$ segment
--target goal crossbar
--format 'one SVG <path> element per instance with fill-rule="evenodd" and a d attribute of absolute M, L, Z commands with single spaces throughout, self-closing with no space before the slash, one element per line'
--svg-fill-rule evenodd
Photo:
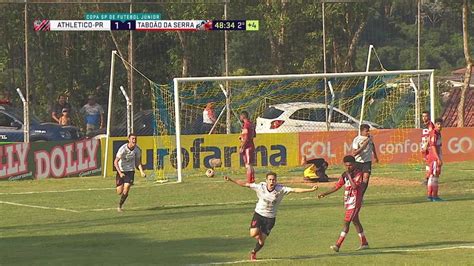
<path fill-rule="evenodd" d="M 175 81 L 180 82 L 212 81 L 225 81 L 248 80 L 264 80 L 281 79 L 290 78 L 294 79 L 313 78 L 333 78 L 350 77 L 371 76 L 388 75 L 421 74 L 433 74 L 435 69 L 424 69 L 422 70 L 408 70 L 386 71 L 360 72 L 333 73 L 326 73 L 304 74 L 295 74 L 273 75 L 260 75 L 240 76 L 198 77 L 192 77 L 174 78 Z"/>

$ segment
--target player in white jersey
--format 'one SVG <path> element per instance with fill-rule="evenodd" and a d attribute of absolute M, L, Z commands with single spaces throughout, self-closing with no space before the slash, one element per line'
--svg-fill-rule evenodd
<path fill-rule="evenodd" d="M 116 180 L 116 188 L 117 194 L 121 196 L 118 209 L 119 213 L 123 211 L 122 207 L 128 196 L 130 188 L 133 184 L 134 180 L 135 168 L 139 169 L 142 177 L 146 176 L 141 163 L 141 150 L 136 143 L 137 143 L 137 136 L 133 133 L 128 136 L 128 142 L 120 147 L 117 153 L 114 161 L 114 165 L 117 171 Z"/>
<path fill-rule="evenodd" d="M 370 126 L 366 124 L 362 124 L 360 127 L 360 135 L 356 136 L 353 141 L 352 146 L 352 154 L 355 158 L 357 167 L 362 171 L 363 175 L 362 188 L 363 186 L 362 195 L 364 195 L 369 183 L 369 179 L 371 174 L 372 164 L 372 155 L 376 163 L 378 163 L 378 158 L 373 140 L 370 134 Z"/>
<path fill-rule="evenodd" d="M 285 195 L 293 192 L 298 193 L 312 192 L 318 189 L 317 185 L 309 189 L 297 188 L 291 188 L 277 183 L 277 174 L 273 172 L 266 173 L 266 182 L 256 183 L 250 183 L 239 180 L 234 180 L 226 176 L 224 177 L 226 181 L 230 181 L 243 187 L 247 187 L 253 190 L 257 193 L 258 201 L 256 205 L 255 212 L 250 227 L 250 236 L 256 239 L 257 241 L 255 248 L 251 251 L 250 258 L 252 260 L 256 260 L 256 254 L 263 246 L 274 225 L 278 206 Z"/>

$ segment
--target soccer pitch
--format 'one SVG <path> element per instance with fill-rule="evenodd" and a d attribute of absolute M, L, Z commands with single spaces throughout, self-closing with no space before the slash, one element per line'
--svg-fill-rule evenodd
<path fill-rule="evenodd" d="M 118 213 L 116 209 L 119 198 L 115 193 L 114 180 L 97 177 L 0 183 L 0 209 L 2 217 L 0 228 L 0 264 L 76 265 L 149 264 L 167 265 L 176 264 L 248 264 L 249 251 L 255 246 L 255 241 L 247 235 L 256 200 L 255 192 L 223 181 L 219 172 L 211 179 L 204 176 L 185 177 L 183 184 L 158 184 L 136 177 L 136 182 L 124 207 L 126 212 Z M 330 188 L 324 184 L 316 193 L 290 194 L 284 198 L 277 216 L 276 225 L 263 248 L 258 254 L 259 264 L 300 265 L 328 264 L 427 265 L 472 265 L 474 261 L 474 181 L 474 168 L 472 162 L 445 164 L 440 181 L 440 195 L 446 202 L 426 202 L 425 187 L 420 184 L 423 174 L 419 167 L 393 166 L 374 166 L 373 175 L 360 215 L 371 249 L 362 251 L 354 251 L 360 244 L 353 225 L 339 253 L 333 253 L 329 248 L 336 240 L 341 230 L 344 211 L 342 203 L 342 190 L 319 201 L 315 194 Z M 310 185 L 298 183 L 300 171 L 287 171 L 280 174 L 279 182 L 295 187 L 306 187 Z M 342 168 L 331 167 L 330 177 L 342 172 Z M 263 169 L 259 169 L 258 181 L 263 181 Z M 243 172 L 232 177 L 245 178 Z"/>

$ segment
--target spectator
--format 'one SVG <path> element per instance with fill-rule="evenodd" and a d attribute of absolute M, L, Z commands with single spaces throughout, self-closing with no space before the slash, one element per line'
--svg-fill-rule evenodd
<path fill-rule="evenodd" d="M 67 102 L 67 98 L 66 95 L 62 94 L 61 93 L 58 97 L 57 102 L 52 106 L 51 111 L 51 116 L 54 122 L 60 124 L 60 119 L 62 115 L 62 111 L 66 108 L 68 110 L 69 114 L 70 117 L 71 115 L 72 109 L 71 105 Z"/>
<path fill-rule="evenodd" d="M 201 132 L 206 134 L 210 132 L 216 120 L 214 109 L 214 102 L 209 102 L 206 106 L 203 112 L 203 121 L 201 129 Z"/>
<path fill-rule="evenodd" d="M 97 104 L 94 95 L 93 97 L 92 95 L 88 97 L 88 103 L 81 108 L 80 113 L 84 116 L 86 125 L 86 135 L 90 135 L 91 132 L 97 129 L 105 127 L 104 126 L 104 111 L 101 105 Z"/>
<path fill-rule="evenodd" d="M 12 101 L 11 103 L 11 95 L 9 91 L 5 91 L 0 94 L 1 95 L 0 100 L 0 104 L 7 105 L 11 105 Z"/>
<path fill-rule="evenodd" d="M 306 165 L 307 168 L 304 171 L 304 179 L 305 181 L 314 182 L 327 182 L 330 180 L 329 179 L 325 172 L 328 167 L 328 163 L 322 158 L 317 158 L 309 160 L 306 159 L 306 156 L 303 156 L 301 162 L 302 165 Z"/>
<path fill-rule="evenodd" d="M 69 110 L 67 108 L 63 108 L 62 112 L 62 116 L 59 119 L 59 124 L 63 126 L 66 126 L 71 125 L 71 119 L 69 114 Z"/>

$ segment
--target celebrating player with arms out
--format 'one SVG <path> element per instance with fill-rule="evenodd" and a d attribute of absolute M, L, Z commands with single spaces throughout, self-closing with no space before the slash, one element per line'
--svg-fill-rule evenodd
<path fill-rule="evenodd" d="M 428 150 L 428 146 L 429 138 L 431 131 L 433 131 L 435 127 L 433 123 L 430 119 L 430 113 L 427 111 L 423 111 L 422 114 L 422 126 L 421 124 L 422 130 L 421 149 L 422 155 L 426 165 L 426 170 L 425 179 L 423 183 L 425 185 L 427 185 L 430 174 L 430 168 L 428 164 L 428 158 L 427 160 Z"/>
<path fill-rule="evenodd" d="M 256 260 L 256 254 L 264 245 L 265 241 L 275 224 L 277 209 L 284 196 L 292 192 L 299 193 L 311 192 L 316 191 L 318 187 L 314 185 L 311 189 L 293 188 L 287 187 L 277 183 L 277 174 L 273 172 L 266 173 L 266 182 L 262 182 L 258 184 L 254 183 L 244 182 L 240 180 L 234 180 L 226 176 L 224 177 L 226 181 L 230 181 L 243 187 L 247 187 L 253 190 L 257 193 L 258 201 L 256 205 L 255 212 L 250 227 L 250 236 L 256 239 L 257 241 L 255 248 L 251 251 L 250 258 L 252 260 Z"/>
<path fill-rule="evenodd" d="M 130 188 L 133 184 L 134 180 L 135 168 L 139 169 L 142 177 L 146 176 L 143 170 L 141 162 L 141 150 L 136 143 L 137 143 L 137 136 L 133 133 L 128 136 L 128 143 L 122 145 L 117 152 L 116 157 L 114 161 L 114 165 L 117 171 L 116 180 L 116 188 L 117 194 L 121 196 L 118 209 L 119 213 L 123 211 L 122 207 L 128 196 Z"/>
<path fill-rule="evenodd" d="M 239 138 L 241 142 L 240 149 L 240 153 L 243 158 L 245 165 L 246 169 L 247 183 L 255 183 L 255 171 L 253 167 L 255 156 L 255 146 L 253 140 L 256 135 L 254 126 L 249 119 L 249 115 L 247 111 L 242 111 L 240 115 L 240 120 L 242 123 L 242 130 L 241 134 Z"/>
<path fill-rule="evenodd" d="M 356 162 L 356 166 L 361 170 L 363 174 L 362 187 L 362 196 L 364 195 L 367 189 L 369 183 L 369 179 L 371 174 L 372 164 L 372 155 L 374 158 L 376 163 L 378 163 L 378 158 L 373 140 L 370 134 L 370 126 L 366 124 L 362 124 L 360 127 L 360 135 L 354 138 L 352 146 L 353 150 L 352 154 L 355 158 Z"/>
<path fill-rule="evenodd" d="M 442 163 L 442 154 L 441 149 L 442 145 L 441 134 L 442 124 L 443 120 L 440 118 L 435 119 L 435 125 L 434 129 L 430 132 L 428 145 L 427 152 L 427 161 L 429 169 L 429 177 L 427 187 L 427 199 L 434 202 L 439 201 L 444 201 L 438 197 L 438 182 L 441 171 Z"/>
<path fill-rule="evenodd" d="M 363 173 L 356 166 L 356 162 L 354 157 L 350 155 L 343 157 L 344 165 L 346 169 L 333 189 L 319 195 L 318 198 L 323 198 L 330 194 L 335 192 L 343 186 L 345 187 L 344 198 L 344 204 L 346 210 L 343 229 L 335 245 L 329 247 L 334 251 L 338 252 L 349 230 L 350 223 L 353 223 L 359 235 L 361 245 L 357 250 L 368 249 L 369 247 L 367 240 L 364 233 L 362 225 L 359 219 L 359 213 L 362 205 L 363 191 L 362 183 L 363 177 Z"/>

